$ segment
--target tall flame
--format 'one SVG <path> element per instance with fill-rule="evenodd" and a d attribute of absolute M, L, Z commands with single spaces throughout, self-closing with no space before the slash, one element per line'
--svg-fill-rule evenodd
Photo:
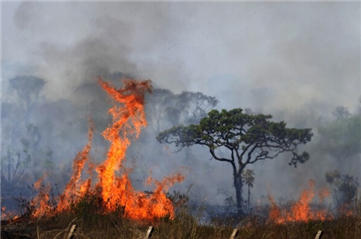
<path fill-rule="evenodd" d="M 97 167 L 97 171 L 99 175 L 99 185 L 102 189 L 102 196 L 104 201 L 108 202 L 107 208 L 114 211 L 119 203 L 124 204 L 127 197 L 126 195 L 126 188 L 131 186 L 128 178 L 126 174 L 120 178 L 115 176 L 115 171 L 118 171 L 122 164 L 125 157 L 125 153 L 127 148 L 130 144 L 129 136 L 136 134 L 137 138 L 142 127 L 145 127 L 147 123 L 145 119 L 144 108 L 144 95 L 146 91 L 151 91 L 150 81 L 146 81 L 139 83 L 128 80 L 124 82 L 124 88 L 117 90 L 99 78 L 99 83 L 104 90 L 116 101 L 122 104 L 122 107 L 115 105 L 107 112 L 113 116 L 113 122 L 112 126 L 107 128 L 103 133 L 104 138 L 111 142 L 106 161 L 102 165 Z M 114 194 L 114 187 L 117 187 L 118 193 Z M 122 135 L 118 134 L 122 131 Z"/>
<path fill-rule="evenodd" d="M 174 210 L 171 202 L 166 196 L 163 189 L 167 189 L 176 182 L 180 182 L 185 178 L 179 174 L 166 178 L 161 182 L 156 181 L 156 188 L 153 194 L 148 196 L 144 193 L 135 191 L 132 186 L 125 169 L 122 176 L 116 176 L 115 172 L 121 168 L 124 169 L 123 162 L 125 158 L 125 153 L 127 148 L 130 144 L 130 137 L 134 136 L 138 138 L 141 128 L 147 126 L 144 110 L 145 92 L 151 92 L 151 86 L 150 81 L 137 82 L 132 80 L 128 80 L 124 81 L 124 87 L 119 90 L 117 90 L 101 79 L 99 79 L 99 83 L 104 90 L 117 102 L 122 103 L 121 107 L 114 105 L 109 111 L 113 118 L 112 126 L 108 127 L 103 133 L 104 138 L 111 142 L 107 157 L 103 164 L 97 167 L 97 171 L 99 179 L 97 187 L 102 189 L 102 197 L 104 202 L 106 202 L 106 209 L 110 211 L 115 211 L 120 204 L 124 207 L 125 215 L 134 219 L 151 219 L 155 217 L 160 217 L 169 214 L 170 218 L 174 216 Z"/>
<path fill-rule="evenodd" d="M 96 167 L 99 181 L 93 186 L 90 176 L 87 180 L 81 180 L 83 170 L 89 158 L 93 133 L 92 121 L 91 121 L 88 136 L 88 142 L 82 151 L 78 153 L 73 163 L 73 174 L 60 197 L 57 206 L 54 211 L 55 213 L 70 210 L 71 204 L 78 201 L 88 193 L 99 194 L 102 200 L 101 205 L 104 212 L 112 212 L 122 207 L 125 215 L 131 219 L 142 220 L 151 220 L 165 216 L 174 217 L 174 208 L 171 201 L 167 198 L 165 193 L 174 183 L 184 181 L 184 176 L 179 173 L 166 177 L 161 182 L 148 177 L 147 183 L 151 183 L 155 185 L 154 192 L 149 194 L 142 192 L 138 192 L 134 189 L 128 176 L 127 168 L 124 166 L 126 151 L 131 142 L 131 138 L 136 139 L 140 136 L 141 128 L 146 127 L 147 123 L 144 112 L 145 92 L 152 92 L 151 81 L 147 81 L 125 80 L 122 88 L 118 90 L 105 81 L 101 78 L 99 78 L 98 84 L 117 102 L 108 112 L 112 117 L 112 123 L 102 134 L 104 138 L 110 142 L 110 146 L 106 158 L 102 164 Z M 49 213 L 49 196 L 46 190 L 42 190 L 34 200 L 36 208 L 35 216 L 40 216 Z M 88 163 L 88 173 L 91 176 L 92 172 L 94 165 Z M 35 185 L 36 190 L 40 188 L 42 178 Z"/>

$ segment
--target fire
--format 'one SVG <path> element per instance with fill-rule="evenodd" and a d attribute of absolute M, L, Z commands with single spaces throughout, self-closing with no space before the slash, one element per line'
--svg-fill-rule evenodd
<path fill-rule="evenodd" d="M 49 204 L 49 199 L 50 199 L 49 195 L 50 187 L 48 186 L 43 186 L 43 189 L 42 187 L 42 183 L 46 175 L 42 177 L 37 181 L 32 185 L 34 185 L 34 189 L 38 191 L 39 192 L 38 194 L 31 203 L 31 205 L 37 209 L 34 213 L 34 217 L 37 217 L 45 214 L 49 212 L 50 212 L 51 207 Z"/>
<path fill-rule="evenodd" d="M 5 220 L 9 220 L 10 222 L 14 221 L 20 217 L 16 215 L 13 215 L 13 213 L 5 212 L 6 211 L 6 207 L 4 206 L 2 206 L 1 209 L 1 221 Z"/>
<path fill-rule="evenodd" d="M 73 174 L 65 188 L 60 198 L 59 202 L 57 206 L 57 211 L 60 212 L 65 210 L 69 208 L 72 200 L 75 195 L 77 198 L 81 198 L 90 190 L 91 182 L 90 178 L 84 182 L 84 184 L 78 187 L 80 180 L 81 174 L 87 160 L 88 160 L 89 156 L 93 134 L 93 125 L 91 120 L 89 120 L 90 124 L 88 135 L 88 142 L 82 151 L 77 154 L 73 162 Z"/>
<path fill-rule="evenodd" d="M 309 184 L 309 188 L 302 191 L 301 195 L 298 201 L 294 203 L 288 212 L 286 209 L 280 209 L 276 204 L 272 196 L 268 194 L 268 197 L 271 203 L 271 208 L 269 214 L 269 220 L 278 224 L 289 222 L 306 222 L 310 220 L 325 220 L 330 215 L 324 210 L 315 210 L 315 211 L 311 209 L 310 204 L 313 199 L 315 195 L 314 190 L 314 182 L 310 180 Z M 329 196 L 329 190 L 322 190 L 319 194 L 320 202 L 322 203 L 325 197 Z"/>
<path fill-rule="evenodd" d="M 7 220 L 13 218 L 13 216 L 9 215 L 11 213 L 6 212 L 6 208 L 7 207 L 3 206 L 1 208 L 1 220 Z"/>
<path fill-rule="evenodd" d="M 147 183 L 155 184 L 154 192 L 149 194 L 143 192 L 139 192 L 134 189 L 128 175 L 129 170 L 124 166 L 126 151 L 132 140 L 136 139 L 140 136 L 141 129 L 147 125 L 144 109 L 145 99 L 145 92 L 152 92 L 151 81 L 145 81 L 125 80 L 122 88 L 118 90 L 99 77 L 99 84 L 113 99 L 116 103 L 108 112 L 112 117 L 112 123 L 102 134 L 104 138 L 110 142 L 110 146 L 105 159 L 102 164 L 96 167 L 92 164 L 88 162 L 93 133 L 93 127 L 91 121 L 88 136 L 88 143 L 81 152 L 79 152 L 73 162 L 73 174 L 60 197 L 56 207 L 53 211 L 57 213 L 70 210 L 71 204 L 80 200 L 88 193 L 95 194 L 101 198 L 100 203 L 104 213 L 116 211 L 119 207 L 123 208 L 124 214 L 126 217 L 137 220 L 151 220 L 169 215 L 170 219 L 174 217 L 174 208 L 171 201 L 167 198 L 165 193 L 174 183 L 184 181 L 184 176 L 179 173 L 166 177 L 161 182 L 148 177 Z M 41 191 L 34 201 L 34 205 L 36 209 L 34 216 L 41 216 L 47 213 L 51 213 L 49 209 L 49 198 L 48 189 Z M 82 172 L 86 164 L 88 164 L 88 179 L 82 181 Z M 92 184 L 92 175 L 94 167 L 98 177 L 98 183 Z M 39 189 L 43 179 L 41 179 L 35 183 L 34 188 Z"/>

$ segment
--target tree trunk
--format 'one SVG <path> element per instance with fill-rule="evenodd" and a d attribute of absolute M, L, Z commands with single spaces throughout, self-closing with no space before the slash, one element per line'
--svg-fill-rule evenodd
<path fill-rule="evenodd" d="M 240 176 L 234 175 L 234 185 L 236 192 L 236 197 L 237 213 L 240 215 L 244 215 L 244 213 L 242 207 L 243 198 L 242 195 L 242 181 Z"/>

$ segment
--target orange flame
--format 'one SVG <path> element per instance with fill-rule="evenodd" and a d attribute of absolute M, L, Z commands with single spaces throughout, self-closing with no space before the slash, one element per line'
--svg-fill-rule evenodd
<path fill-rule="evenodd" d="M 7 211 L 5 206 L 2 206 L 1 209 L 1 221 L 7 221 L 12 222 L 19 218 L 20 217 L 14 214 L 16 213 L 12 213 Z"/>
<path fill-rule="evenodd" d="M 42 189 L 41 190 L 42 183 L 45 177 L 46 176 L 44 176 L 34 183 L 34 187 L 37 191 L 38 189 L 38 194 L 32 202 L 32 206 L 33 206 L 38 209 L 34 212 L 33 216 L 36 217 L 38 217 L 46 214 L 49 213 L 50 209 L 49 200 L 49 193 L 48 193 L 50 189 L 49 187 L 45 187 Z"/>
<path fill-rule="evenodd" d="M 99 175 L 99 185 L 102 189 L 102 196 L 104 201 L 108 202 L 107 209 L 115 210 L 119 202 L 123 201 L 125 187 L 119 187 L 120 193 L 114 195 L 114 185 L 126 185 L 130 183 L 127 176 L 116 178 L 115 173 L 122 165 L 122 161 L 124 160 L 126 150 L 130 143 L 129 137 L 135 133 L 137 138 L 139 135 L 141 127 L 145 127 L 146 123 L 144 111 L 144 95 L 146 91 L 151 91 L 150 81 L 146 81 L 139 84 L 134 81 L 128 80 L 124 82 L 125 84 L 124 88 L 118 91 L 107 83 L 100 79 L 99 78 L 99 83 L 106 92 L 111 95 L 114 100 L 124 105 L 121 107 L 114 105 L 108 112 L 113 118 L 113 125 L 107 128 L 103 133 L 104 138 L 111 142 L 106 161 L 102 165 L 97 167 L 97 171 Z M 119 135 L 119 131 L 121 131 L 123 135 Z"/>
<path fill-rule="evenodd" d="M 83 185 L 79 186 L 81 174 L 87 160 L 88 160 L 91 147 L 91 144 L 93 136 L 93 125 L 91 120 L 89 120 L 90 126 L 88 132 L 88 142 L 82 151 L 79 152 L 73 162 L 73 174 L 65 188 L 61 196 L 60 194 L 60 199 L 57 208 L 57 212 L 64 211 L 70 207 L 70 203 L 74 198 L 71 197 L 77 196 L 78 199 L 84 196 L 86 192 L 90 190 L 91 183 L 90 179 L 86 180 Z"/>
<path fill-rule="evenodd" d="M 286 209 L 282 210 L 277 206 L 272 196 L 268 194 L 268 197 L 271 203 L 271 208 L 269 212 L 269 220 L 278 224 L 289 222 L 306 222 L 310 220 L 325 220 L 329 216 L 325 210 L 314 210 L 316 211 L 311 210 L 310 204 L 315 194 L 314 191 L 314 182 L 310 180 L 309 184 L 309 188 L 304 190 L 303 191 L 298 201 L 292 205 L 290 210 L 288 212 Z M 329 195 L 329 190 L 322 190 L 320 194 L 319 193 L 320 202 L 323 202 L 324 198 Z"/>
<path fill-rule="evenodd" d="M 111 212 L 115 211 L 121 206 L 124 210 L 124 215 L 132 219 L 141 220 L 151 220 L 169 215 L 170 219 L 174 217 L 174 208 L 171 201 L 167 198 L 165 193 L 174 183 L 184 181 L 184 176 L 179 173 L 166 177 L 161 181 L 154 180 L 150 177 L 146 183 L 152 183 L 156 186 L 153 193 L 149 194 L 142 192 L 138 192 L 133 188 L 127 172 L 130 170 L 124 166 L 126 151 L 130 143 L 131 138 L 137 139 L 141 131 L 141 128 L 146 127 L 147 123 L 144 111 L 145 93 L 152 90 L 151 81 L 145 81 L 125 80 L 123 88 L 117 90 L 106 82 L 99 78 L 98 84 L 120 105 L 115 104 L 108 112 L 113 117 L 112 124 L 102 134 L 104 138 L 111 142 L 105 161 L 96 168 L 99 180 L 95 187 L 92 187 L 91 177 L 83 181 L 81 180 L 82 172 L 89 157 L 93 132 L 92 122 L 88 135 L 88 142 L 84 149 L 78 153 L 73 163 L 73 174 L 60 197 L 55 213 L 70 210 L 71 203 L 75 203 L 88 193 L 98 193 L 102 200 L 102 208 L 104 212 Z M 39 192 L 34 203 L 37 205 L 34 216 L 39 216 L 49 213 L 49 198 L 48 189 Z M 38 190 L 43 179 L 43 177 L 33 185 Z M 91 176 L 94 165 L 89 163 L 88 174 Z M 115 173 L 122 169 L 120 177 Z"/>

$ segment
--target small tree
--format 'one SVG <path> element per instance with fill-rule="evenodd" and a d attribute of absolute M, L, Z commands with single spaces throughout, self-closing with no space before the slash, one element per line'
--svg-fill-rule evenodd
<path fill-rule="evenodd" d="M 253 184 L 255 179 L 254 176 L 254 171 L 249 169 L 247 169 L 242 172 L 242 177 L 244 181 L 244 184 L 247 185 L 248 189 L 247 200 L 247 209 L 249 213 L 250 211 L 250 196 L 251 194 L 250 189 L 253 188 Z"/>
<path fill-rule="evenodd" d="M 6 154 L 1 156 L 1 185 L 5 188 L 11 188 L 15 186 L 19 183 L 23 183 L 24 177 L 29 168 L 36 166 L 37 162 L 43 157 L 43 153 L 39 145 L 41 137 L 37 126 L 30 124 L 26 126 L 26 134 L 21 138 L 20 142 L 22 146 L 22 149 L 17 148 L 10 145 L 7 146 Z M 47 155 L 47 160 L 52 163 L 51 155 Z"/>
<path fill-rule="evenodd" d="M 173 144 L 180 149 L 194 145 L 199 145 L 206 146 L 213 158 L 219 161 L 228 163 L 232 166 L 233 182 L 236 194 L 237 210 L 239 214 L 243 214 L 242 205 L 243 200 L 242 195 L 242 185 L 243 187 L 242 173 L 246 166 L 261 160 L 276 158 L 280 153 L 289 152 L 292 156 L 289 164 L 296 167 L 298 163 L 304 163 L 309 159 L 309 155 L 306 151 L 299 155 L 296 147 L 300 144 L 305 144 L 311 140 L 312 136 L 311 129 L 304 129 L 286 128 L 286 122 L 275 122 L 269 121 L 273 116 L 260 114 L 256 115 L 244 114 L 242 109 L 237 108 L 229 111 L 225 110 L 220 111 L 214 110 L 210 111 L 207 116 L 200 120 L 199 124 L 192 124 L 188 126 L 177 126 L 162 132 L 157 137 L 158 142 L 163 143 Z M 226 149 L 229 153 L 229 157 L 223 157 L 218 149 Z"/>
<path fill-rule="evenodd" d="M 334 198 L 337 204 L 337 209 L 342 210 L 346 209 L 352 205 L 357 196 L 357 190 L 359 185 L 358 180 L 358 179 L 354 177 L 347 174 L 341 175 L 341 173 L 337 170 L 333 170 L 335 171 L 330 171 L 325 174 L 326 180 L 333 188 L 333 190 Z"/>

